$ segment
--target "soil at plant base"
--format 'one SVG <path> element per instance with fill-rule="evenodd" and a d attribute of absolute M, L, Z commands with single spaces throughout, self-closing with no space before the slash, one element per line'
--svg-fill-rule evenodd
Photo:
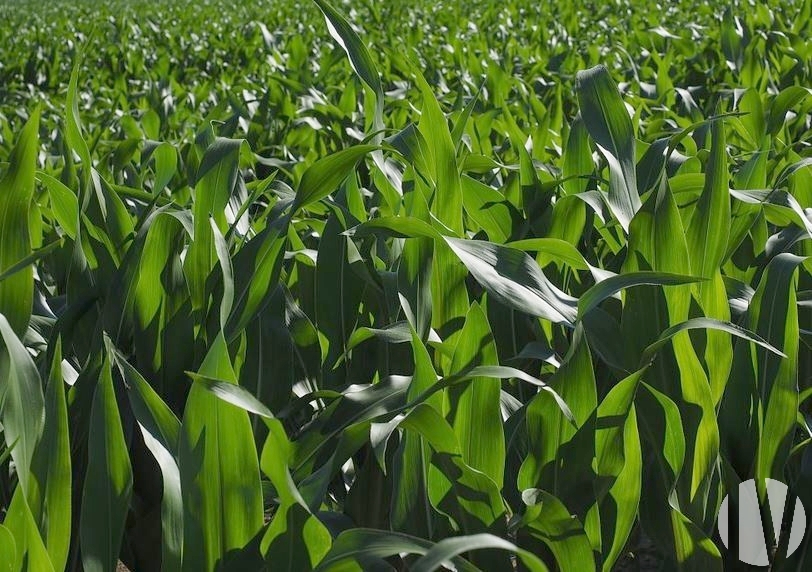
<path fill-rule="evenodd" d="M 614 572 L 655 572 L 661 570 L 663 565 L 663 558 L 652 542 L 646 535 L 641 533 L 633 544 L 633 548 L 627 551 L 618 561 L 614 568 Z"/>

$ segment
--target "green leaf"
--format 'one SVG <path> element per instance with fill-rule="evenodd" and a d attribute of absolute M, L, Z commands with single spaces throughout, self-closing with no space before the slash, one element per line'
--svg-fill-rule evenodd
<path fill-rule="evenodd" d="M 797 267 L 805 259 L 791 254 L 780 254 L 770 262 L 759 284 L 750 306 L 749 323 L 754 332 L 761 334 L 771 346 L 780 348 L 780 353 L 752 347 L 758 392 L 763 409 L 763 416 L 756 462 L 755 477 L 761 481 L 767 478 L 782 478 L 792 440 L 795 414 L 798 408 L 798 355 L 799 349 L 798 310 L 796 302 L 797 276 Z"/>
<path fill-rule="evenodd" d="M 353 69 L 356 73 L 369 87 L 374 92 L 376 105 L 373 121 L 374 131 L 378 132 L 383 129 L 383 120 L 382 116 L 384 99 L 383 89 L 379 74 L 370 55 L 368 50 L 345 17 L 334 8 L 331 3 L 324 0 L 313 0 L 324 15 L 330 34 L 346 53 Z"/>
<path fill-rule="evenodd" d="M 650 345 L 645 349 L 641 358 L 641 365 L 653 358 L 655 353 L 672 338 L 680 332 L 695 329 L 711 329 L 726 332 L 737 337 L 748 340 L 765 349 L 781 357 L 787 357 L 784 353 L 771 345 L 766 341 L 755 333 L 734 324 L 727 322 L 723 322 L 710 318 L 701 317 L 688 320 L 672 326 L 663 331 L 657 341 Z"/>
<path fill-rule="evenodd" d="M 9 158 L 8 168 L 0 182 L 0 276 L 11 267 L 30 256 L 32 251 L 32 239 L 39 240 L 39 236 L 34 237 L 29 226 L 29 214 L 33 197 L 37 155 L 39 148 L 38 132 L 39 126 L 39 112 L 37 109 L 31 116 L 22 130 Z M 26 267 L 0 282 L 0 311 L 6 318 L 16 334 L 21 336 L 26 332 L 32 309 L 34 284 L 33 269 L 27 264 Z"/>
<path fill-rule="evenodd" d="M 270 478 L 280 498 L 280 504 L 262 540 L 261 547 L 267 563 L 275 569 L 291 572 L 311 570 L 325 555 L 333 541 L 326 527 L 311 513 L 293 481 L 288 466 L 291 450 L 290 444 L 280 422 L 275 420 L 268 425 L 269 433 L 262 451 L 261 465 L 264 473 Z"/>
<path fill-rule="evenodd" d="M 221 232 L 225 232 L 227 224 L 225 211 L 237 182 L 240 154 L 240 149 L 244 140 L 218 137 L 205 152 L 196 175 L 195 192 L 192 208 L 194 228 L 194 239 L 191 243 L 184 262 L 184 270 L 190 290 L 193 310 L 202 310 L 206 305 L 206 281 L 217 260 L 217 256 L 214 246 L 214 237 L 209 220 L 211 216 Z"/>
<path fill-rule="evenodd" d="M 125 348 L 131 335 L 140 368 L 155 381 L 157 391 L 166 393 L 166 399 L 172 399 L 185 391 L 174 384 L 192 357 L 194 350 L 192 342 L 194 334 L 189 309 L 189 291 L 184 275 L 180 270 L 182 264 L 178 249 L 193 233 L 193 223 L 190 211 L 177 211 L 168 206 L 159 208 L 149 215 L 140 227 L 115 276 L 104 310 L 104 327 L 114 341 Z"/>
<path fill-rule="evenodd" d="M 231 313 L 234 300 L 234 275 L 229 250 L 224 238 L 213 218 L 209 218 L 214 243 L 215 250 L 222 274 L 222 291 L 219 302 L 219 323 L 221 328 L 225 328 L 228 318 Z"/>
<path fill-rule="evenodd" d="M 446 242 L 465 265 L 479 283 L 496 299 L 510 307 L 533 316 L 541 317 L 556 323 L 573 324 L 577 315 L 576 300 L 558 289 L 544 275 L 536 262 L 526 254 L 518 250 L 483 241 L 457 239 L 445 237 Z"/>
<path fill-rule="evenodd" d="M 402 435 L 399 448 L 396 453 L 392 469 L 393 488 L 390 520 L 394 529 L 411 534 L 419 534 L 426 537 L 432 537 L 435 515 L 432 510 L 428 496 L 428 468 L 430 464 L 430 451 L 428 442 L 412 432 L 406 432 Z M 413 330 L 411 341 L 414 365 L 414 371 L 408 392 L 407 397 L 411 402 L 434 385 L 438 379 L 426 347 Z M 438 413 L 442 411 L 442 394 L 437 394 L 426 401 L 429 406 L 434 407 Z"/>
<path fill-rule="evenodd" d="M 332 539 L 328 530 L 302 503 L 291 503 L 280 506 L 274 516 L 263 539 L 263 546 L 267 544 L 265 551 L 265 559 L 270 569 L 288 572 L 307 572 L 313 569 L 326 555 L 331 545 Z"/>
<path fill-rule="evenodd" d="M 473 379 L 463 387 L 449 389 L 446 395 L 447 418 L 454 429 L 462 449 L 462 455 L 468 465 L 488 475 L 501 489 L 504 481 L 505 443 L 500 410 L 501 381 L 482 377 Z M 491 366 L 499 363 L 494 340 L 485 314 L 476 301 L 468 312 L 455 348 L 451 364 L 451 371 L 457 372 L 477 366 Z"/>
<path fill-rule="evenodd" d="M 225 402 L 251 413 L 257 414 L 264 418 L 273 419 L 273 414 L 266 406 L 259 401 L 249 392 L 235 383 L 214 378 L 204 375 L 197 374 L 192 372 L 186 372 L 195 382 L 203 388 Z"/>
<path fill-rule="evenodd" d="M 463 175 L 461 179 L 461 187 L 465 211 L 471 219 L 485 231 L 491 241 L 501 244 L 509 240 L 512 233 L 512 225 L 510 205 L 499 191 L 475 179 Z"/>
<path fill-rule="evenodd" d="M 433 254 L 435 246 L 434 240 L 427 238 L 422 238 L 405 241 L 397 270 L 398 297 L 407 319 L 422 340 L 428 339 L 432 318 L 433 301 L 431 287 L 432 282 Z M 428 219 L 430 215 L 426 200 L 422 193 L 410 193 L 411 200 L 407 202 L 407 213 L 413 217 L 420 219 Z"/>
<path fill-rule="evenodd" d="M 329 366 L 336 363 L 347 350 L 346 343 L 356 325 L 365 287 L 364 280 L 353 271 L 351 263 L 351 254 L 358 251 L 353 242 L 341 234 L 347 227 L 342 214 L 337 213 L 329 217 L 323 232 L 318 251 L 318 260 L 315 272 L 315 310 L 316 324 L 320 333 L 326 338 L 328 349 L 325 364 Z M 333 387 L 343 384 L 348 369 L 325 371 L 324 387 Z"/>
<path fill-rule="evenodd" d="M 45 173 L 38 172 L 36 176 L 37 180 L 47 188 L 49 193 L 51 210 L 56 220 L 67 236 L 74 240 L 77 238 L 79 215 L 78 197 L 73 191 L 60 181 Z"/>
<path fill-rule="evenodd" d="M 17 487 L 14 493 L 7 511 L 3 526 L 14 535 L 14 544 L 16 548 L 16 558 L 13 562 L 12 569 L 22 571 L 35 570 L 45 572 L 54 572 L 54 568 L 28 504 L 25 497 L 25 490 L 21 487 Z"/>
<path fill-rule="evenodd" d="M 566 444 L 571 441 L 578 429 L 586 423 L 597 407 L 596 380 L 590 352 L 583 324 L 579 324 L 575 330 L 569 350 L 561 365 L 550 380 L 551 388 L 558 392 L 562 401 L 570 405 L 571 411 L 569 417 L 561 407 L 553 407 L 556 398 L 554 393 L 541 391 L 529 400 L 524 414 L 527 431 L 527 454 L 520 468 L 517 482 L 520 489 L 544 488 L 556 496 L 566 473 L 564 463 L 559 462 Z"/>
<path fill-rule="evenodd" d="M 456 149 L 459 150 L 466 126 L 481 95 L 482 89 L 484 86 L 484 80 L 479 86 L 475 94 L 470 99 L 468 103 L 462 111 L 454 125 L 451 135 Z"/>
<path fill-rule="evenodd" d="M 259 531 L 262 525 L 263 508 L 257 454 L 250 423 L 245 411 L 218 398 L 196 382 L 192 387 L 185 408 L 179 446 L 179 464 L 182 488 L 184 513 L 183 518 L 184 533 L 183 570 L 214 570 L 218 562 L 230 550 L 244 548 Z M 237 383 L 224 337 L 221 332 L 214 340 L 199 370 L 199 375 Z"/>
<path fill-rule="evenodd" d="M 82 134 L 82 128 L 79 110 L 79 94 L 78 83 L 80 67 L 84 56 L 84 49 L 82 49 L 75 59 L 69 82 L 65 104 L 65 131 L 64 136 L 68 147 L 77 154 L 81 163 L 83 170 L 82 187 L 79 194 L 82 204 L 82 212 L 87 206 L 89 199 L 92 162 L 89 148 Z"/>
<path fill-rule="evenodd" d="M 611 570 L 626 543 L 637 516 L 642 484 L 642 458 L 636 414 L 633 401 L 643 370 L 639 370 L 614 386 L 598 407 L 597 414 L 595 444 L 597 478 L 595 484 L 597 503 L 594 509 L 596 513 L 587 516 L 587 531 L 594 543 L 599 537 L 603 560 L 602 571 L 607 572 Z M 595 523 L 595 515 L 599 515 L 599 530 Z"/>
<path fill-rule="evenodd" d="M 432 214 L 444 225 L 456 233 L 461 233 L 463 229 L 463 209 L 461 181 L 457 165 L 455 147 L 448 126 L 448 121 L 442 111 L 433 91 L 420 72 L 413 68 L 416 82 L 422 96 L 423 102 L 418 128 L 424 137 L 428 148 L 429 165 L 433 171 L 427 174 L 434 184 L 432 201 L 429 202 Z"/>
<path fill-rule="evenodd" d="M 19 272 L 27 269 L 32 265 L 59 248 L 63 243 L 62 239 L 58 239 L 45 246 L 34 251 L 29 255 L 23 259 L 12 265 L 4 271 L 0 273 L 0 282 L 4 281 Z"/>
<path fill-rule="evenodd" d="M 422 174 L 431 183 L 425 188 L 418 188 L 418 192 L 424 192 L 434 221 L 434 226 L 447 228 L 454 235 L 461 237 L 464 229 L 462 190 L 454 143 L 448 127 L 448 122 L 433 91 L 419 70 L 411 64 L 410 68 L 422 97 L 421 115 L 418 127 L 426 142 L 429 173 Z M 432 325 L 442 339 L 452 344 L 456 341 L 457 329 L 453 324 L 462 320 L 469 307 L 468 295 L 464 282 L 465 270 L 445 243 L 437 242 L 434 246 L 431 276 Z M 439 364 L 447 368 L 448 364 L 441 356 Z"/>
<path fill-rule="evenodd" d="M 115 359 L 126 385 L 131 408 L 136 419 L 145 444 L 157 462 L 161 472 L 163 484 L 161 507 L 162 546 L 161 561 L 163 568 L 180 569 L 183 543 L 183 504 L 180 474 L 177 461 L 180 429 L 180 423 L 169 408 L 136 369 L 131 366 L 122 356 L 115 354 Z"/>
<path fill-rule="evenodd" d="M 790 109 L 802 101 L 812 93 L 809 88 L 795 85 L 784 89 L 772 100 L 769 110 L 767 121 L 767 133 L 770 135 L 777 135 L 780 131 L 784 123 L 786 115 Z"/>
<path fill-rule="evenodd" d="M 293 466 L 297 471 L 322 448 L 333 443 L 334 439 L 349 427 L 359 425 L 381 416 L 397 411 L 404 406 L 410 381 L 408 376 L 388 376 L 373 385 L 361 388 L 352 386 L 341 395 L 341 399 L 332 404 L 310 425 L 308 430 L 296 441 Z"/>
<path fill-rule="evenodd" d="M 5 572 L 15 572 L 15 565 L 17 561 L 16 546 L 14 535 L 6 526 L 0 525 L 0 553 L 5 556 L 4 560 L 0 563 L 0 571 Z"/>
<path fill-rule="evenodd" d="M 725 259 L 731 227 L 731 212 L 724 125 L 720 118 L 711 124 L 711 149 L 707 164 L 703 189 L 686 230 L 686 237 L 692 274 L 707 280 L 695 286 L 700 306 L 707 317 L 723 321 L 730 321 L 730 311 L 721 276 L 720 268 Z M 707 332 L 704 355 L 715 403 L 720 399 L 729 375 L 733 357 L 730 337 L 718 330 Z M 760 101 L 756 105 L 760 110 Z M 758 129 L 764 128 L 759 124 Z"/>
<path fill-rule="evenodd" d="M 288 218 L 283 218 L 269 225 L 240 248 L 233 257 L 234 308 L 226 327 L 227 338 L 231 339 L 248 325 L 264 307 L 277 285 L 282 267 L 284 251 L 287 244 Z"/>
<path fill-rule="evenodd" d="M 165 142 L 161 143 L 147 140 L 144 159 L 154 161 L 155 179 L 151 190 L 153 194 L 157 195 L 163 192 L 166 187 L 171 181 L 177 171 L 178 155 L 177 151 L 173 145 Z"/>
<path fill-rule="evenodd" d="M 341 182 L 350 175 L 358 163 L 364 156 L 378 148 L 374 145 L 356 145 L 321 158 L 308 167 L 302 176 L 296 191 L 295 199 L 291 210 L 295 212 L 323 198 L 336 191 Z"/>
<path fill-rule="evenodd" d="M 551 394 L 563 414 L 571 423 L 574 419 L 572 413 L 567 405 L 555 391 L 547 384 L 521 370 L 506 366 L 492 366 L 484 365 L 475 367 L 466 370 L 460 374 L 445 377 L 440 380 L 431 388 L 422 394 L 416 401 L 421 402 L 433 392 L 481 377 L 489 377 L 501 379 L 515 379 L 527 382 Z"/>
<path fill-rule="evenodd" d="M 578 301 L 578 317 L 582 318 L 603 301 L 624 289 L 642 285 L 659 285 L 663 286 L 687 284 L 701 281 L 703 279 L 690 276 L 662 272 L 644 271 L 638 271 L 612 276 L 597 283 L 584 293 Z"/>
<path fill-rule="evenodd" d="M 686 238 L 691 259 L 691 270 L 697 277 L 711 278 L 721 265 L 727 247 L 728 233 L 730 226 L 730 199 L 728 189 L 728 178 L 724 128 L 722 120 L 718 120 L 712 123 L 712 141 L 703 190 L 686 231 Z"/>
<path fill-rule="evenodd" d="M 736 379 L 736 384 L 729 386 L 723 398 L 718 416 L 721 432 L 723 457 L 729 465 L 731 474 L 742 480 L 753 476 L 757 481 L 760 496 L 765 494 L 765 478 L 780 479 L 785 478 L 788 461 L 795 437 L 799 402 L 799 318 L 796 293 L 798 267 L 805 259 L 789 253 L 783 253 L 774 257 L 766 267 L 747 311 L 747 325 L 772 346 L 780 349 L 786 357 L 780 357 L 757 346 L 740 342 L 735 346 L 732 378 Z M 774 535 L 770 518 L 765 533 L 768 544 L 768 551 L 772 549 Z"/>
<path fill-rule="evenodd" d="M 608 201 L 610 208 L 624 230 L 628 231 L 630 222 L 641 205 L 637 187 L 636 174 L 635 140 L 632 122 L 616 84 L 605 66 L 601 65 L 576 73 L 576 91 L 583 120 L 590 135 L 609 164 L 610 182 Z"/>
<path fill-rule="evenodd" d="M 335 570 L 356 570 L 365 568 L 352 568 L 347 565 L 352 561 L 360 566 L 369 566 L 373 563 L 377 564 L 384 559 L 404 553 L 424 555 L 435 545 L 430 541 L 401 533 L 362 528 L 355 528 L 341 533 L 324 559 L 317 568 L 317 572 L 331 572 Z M 460 557 L 452 557 L 453 564 L 462 572 L 476 572 L 478 569 Z"/>
<path fill-rule="evenodd" d="M 536 252 L 544 255 L 544 259 L 550 259 L 565 263 L 574 269 L 581 270 L 586 270 L 590 269 L 590 265 L 576 247 L 569 243 L 558 238 L 531 238 L 508 243 L 504 246 L 528 252 Z"/>
<path fill-rule="evenodd" d="M 520 534 L 526 534 L 546 544 L 554 555 L 560 570 L 576 570 L 588 572 L 596 570 L 595 559 L 590 543 L 581 523 L 569 513 L 566 507 L 559 499 L 543 490 L 530 488 L 522 491 L 522 498 L 528 506 L 522 518 L 522 526 Z"/>
<path fill-rule="evenodd" d="M 410 569 L 414 572 L 431 572 L 438 569 L 452 558 L 464 553 L 482 549 L 495 549 L 504 550 L 516 553 L 523 565 L 531 572 L 547 572 L 547 568 L 541 560 L 530 552 L 522 549 L 502 538 L 489 534 L 477 534 L 473 535 L 450 538 L 442 540 L 429 549 Z"/>
<path fill-rule="evenodd" d="M 677 489 L 682 501 L 681 510 L 698 522 L 703 521 L 707 495 L 712 482 L 718 451 L 718 431 L 713 391 L 688 333 L 673 336 L 672 346 L 659 357 L 648 371 L 647 382 L 676 401 L 684 417 L 684 432 L 688 444 L 685 465 L 691 469 L 682 471 Z M 669 181 L 663 176 L 657 193 L 652 194 L 635 217 L 630 230 L 629 249 L 623 270 L 627 272 L 642 267 L 658 271 L 685 274 L 690 272 L 688 247 L 684 238 L 684 229 L 677 205 L 671 193 Z M 646 347 L 656 342 L 662 331 L 689 318 L 692 303 L 691 286 L 687 285 L 659 291 L 647 288 L 627 292 L 623 313 L 623 329 L 621 334 L 630 368 L 635 367 Z"/>
<path fill-rule="evenodd" d="M 29 353 L 15 334 L 5 316 L 0 313 L 0 414 L 6 446 L 11 449 L 11 456 L 14 461 L 21 489 L 27 493 L 32 462 L 36 446 L 42 432 L 45 412 L 45 406 L 40 377 L 35 365 Z"/>
<path fill-rule="evenodd" d="M 656 544 L 665 548 L 666 554 L 671 554 L 681 570 L 701 572 L 705 570 L 722 571 L 722 560 L 718 549 L 710 538 L 680 510 L 674 493 L 678 478 L 684 466 L 686 447 L 686 438 L 678 406 L 666 395 L 643 382 L 636 398 L 636 407 L 638 408 L 641 432 L 650 445 L 644 456 L 644 464 L 649 460 L 657 466 L 660 471 L 652 471 L 644 479 L 643 488 L 648 492 L 640 498 L 640 523 Z M 668 514 L 669 518 L 663 518 L 663 514 Z"/>
<path fill-rule="evenodd" d="M 442 234 L 428 223 L 420 219 L 408 216 L 399 216 L 395 217 L 384 217 L 371 219 L 344 232 L 348 236 L 357 237 L 359 238 L 378 233 L 401 238 L 415 238 L 420 237 L 432 239 L 441 238 Z"/>
<path fill-rule="evenodd" d="M 505 506 L 495 482 L 486 475 L 472 468 L 462 459 L 460 445 L 452 428 L 434 408 L 426 404 L 419 404 L 400 420 L 399 426 L 420 436 L 430 445 L 433 451 L 428 476 L 429 497 L 433 507 L 450 518 L 456 528 L 467 533 L 484 532 L 494 527 L 501 526 L 500 521 L 505 512 Z M 470 490 L 477 490 L 481 494 L 469 495 Z"/>
<path fill-rule="evenodd" d="M 132 237 L 134 230 L 134 221 L 122 199 L 105 177 L 101 176 L 97 171 L 93 170 L 91 178 L 92 183 L 93 199 L 81 216 L 89 235 L 104 247 L 105 253 L 100 253 L 104 260 L 109 256 L 110 263 L 117 265 L 123 257 Z"/>
<path fill-rule="evenodd" d="M 812 236 L 812 223 L 809 219 L 804 209 L 793 196 L 786 192 L 773 190 L 747 190 L 741 191 L 731 190 L 730 194 L 735 198 L 749 204 L 760 204 L 766 214 L 775 219 L 782 225 L 786 226 L 787 221 L 791 221 L 806 232 L 808 236 Z"/>
<path fill-rule="evenodd" d="M 586 178 L 594 172 L 594 166 L 589 141 L 589 133 L 585 126 L 582 116 L 579 114 L 573 121 L 570 129 L 562 159 L 563 161 L 562 174 L 565 180 L 562 187 L 566 195 L 575 195 L 585 191 L 589 182 Z"/>
<path fill-rule="evenodd" d="M 80 516 L 80 537 L 83 567 L 92 572 L 115 569 L 118 558 L 131 498 L 133 483 L 133 472 L 123 431 L 112 377 L 111 366 L 112 349 L 105 340 L 106 349 L 103 359 L 100 377 L 94 391 L 89 426 L 87 471 L 84 482 L 82 496 L 82 508 Z"/>
<path fill-rule="evenodd" d="M 37 522 L 51 561 L 56 570 L 63 570 L 66 566 L 70 545 L 72 517 L 72 468 L 66 398 L 62 370 L 62 359 L 61 340 L 58 336 L 53 343 L 53 351 L 45 396 L 45 419 L 41 438 L 34 452 L 28 498 L 34 520 Z"/>
<path fill-rule="evenodd" d="M 398 344 L 410 342 L 412 339 L 412 329 L 408 322 L 400 321 L 381 328 L 376 328 L 362 327 L 355 329 L 347 342 L 346 353 L 342 357 L 342 361 L 351 350 L 369 339 L 376 338 L 384 342 Z"/>

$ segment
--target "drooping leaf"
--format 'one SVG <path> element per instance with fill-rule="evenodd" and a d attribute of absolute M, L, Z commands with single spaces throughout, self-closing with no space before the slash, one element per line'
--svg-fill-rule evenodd
<path fill-rule="evenodd" d="M 373 145 L 356 145 L 325 157 L 315 162 L 304 172 L 297 188 L 294 202 L 291 209 L 295 212 L 319 200 L 336 191 L 338 186 L 350 173 L 364 156 L 378 148 Z"/>
<path fill-rule="evenodd" d="M 333 570 L 345 570 L 364 569 L 374 565 L 380 565 L 383 559 L 403 553 L 425 555 L 434 544 L 427 540 L 414 537 L 401 533 L 369 529 L 357 528 L 342 533 L 333 544 L 332 548 L 316 569 L 317 572 L 327 572 Z M 460 557 L 454 557 L 453 561 L 458 570 L 465 572 L 474 572 L 478 569 Z M 350 563 L 354 563 L 356 567 L 350 567 Z"/>
<path fill-rule="evenodd" d="M 184 267 L 191 295 L 193 308 L 199 310 L 206 306 L 205 293 L 206 279 L 216 263 L 217 258 L 214 246 L 214 239 L 209 221 L 211 216 L 221 232 L 225 232 L 226 222 L 225 211 L 237 182 L 242 140 L 221 137 L 216 139 L 206 151 L 196 175 L 195 198 L 192 208 L 195 240 L 191 243 L 184 261 Z"/>
<path fill-rule="evenodd" d="M 531 315 L 545 318 L 555 323 L 573 324 L 577 315 L 576 300 L 558 289 L 545 277 L 533 259 L 521 251 L 484 241 L 466 240 L 445 237 L 446 242 L 478 281 L 489 293 L 508 306 Z"/>
<path fill-rule="evenodd" d="M 473 535 L 444 539 L 432 547 L 418 560 L 414 564 L 412 568 L 415 572 L 430 572 L 436 570 L 447 561 L 451 561 L 453 557 L 475 550 L 486 549 L 498 549 L 516 553 L 519 559 L 526 568 L 532 572 L 547 572 L 547 568 L 540 559 L 529 551 L 523 550 L 507 540 L 488 534 Z"/>
<path fill-rule="evenodd" d="M 530 488 L 523 491 L 521 497 L 529 505 L 522 519 L 522 532 L 546 544 L 554 555 L 559 568 L 563 570 L 576 570 L 592 571 L 596 570 L 595 557 L 587 535 L 578 519 L 573 517 L 560 500 L 543 490 Z"/>
<path fill-rule="evenodd" d="M 657 285 L 666 286 L 688 284 L 702 280 L 695 277 L 662 272 L 644 271 L 638 271 L 612 276 L 594 285 L 578 299 L 578 316 L 582 317 L 605 300 L 624 289 L 644 285 Z"/>
<path fill-rule="evenodd" d="M 161 564 L 165 567 L 180 567 L 182 560 L 183 536 L 183 514 L 181 482 L 178 464 L 178 454 L 180 423 L 169 408 L 136 369 L 120 356 L 116 355 L 115 360 L 127 385 L 129 401 L 146 446 L 153 455 L 161 470 L 163 485 L 161 504 L 162 546 Z"/>
<path fill-rule="evenodd" d="M 576 76 L 576 91 L 584 124 L 590 135 L 609 164 L 610 178 L 608 202 L 613 213 L 624 229 L 628 231 L 630 222 L 641 205 L 637 187 L 636 171 L 635 142 L 632 122 L 616 85 L 606 66 L 600 65 L 587 70 L 579 71 Z"/>
<path fill-rule="evenodd" d="M 23 491 L 27 491 L 33 457 L 42 431 L 45 413 L 45 406 L 40 377 L 32 358 L 12 329 L 11 325 L 4 315 L 0 314 L 0 384 L 0 414 L 6 446 L 11 449 L 11 456 L 14 461 L 18 478 Z"/>

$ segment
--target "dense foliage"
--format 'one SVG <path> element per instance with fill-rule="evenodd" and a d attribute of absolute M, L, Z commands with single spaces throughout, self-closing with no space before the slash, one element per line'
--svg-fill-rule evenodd
<path fill-rule="evenodd" d="M 132 570 L 487 570 L 611 571 L 643 548 L 665 570 L 736 570 L 736 546 L 725 550 L 716 531 L 720 502 L 745 479 L 779 479 L 812 510 L 812 274 L 812 89 L 812 2 L 663 2 L 427 2 L 121 2 L 85 2 L 0 4 L 6 33 L 0 39 L 0 559 L 0 570 L 114 570 L 119 561 Z M 807 569 L 807 541 L 789 558 L 785 541 L 772 549 L 773 569 Z"/>

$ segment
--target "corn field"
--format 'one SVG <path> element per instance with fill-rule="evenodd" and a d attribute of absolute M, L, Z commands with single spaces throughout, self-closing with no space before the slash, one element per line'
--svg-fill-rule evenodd
<path fill-rule="evenodd" d="M 377 2 L 370 0 L 270 1 L 0 0 L 0 544 L 0 571 L 386 571 L 712 571 L 752 569 L 740 558 L 750 541 L 736 531 L 742 483 L 756 480 L 765 566 L 774 571 L 812 570 L 809 537 L 789 539 L 787 511 L 797 499 L 812 519 L 812 41 L 812 1 L 561 1 Z M 788 486 L 786 505 L 767 492 L 769 478 Z"/>

